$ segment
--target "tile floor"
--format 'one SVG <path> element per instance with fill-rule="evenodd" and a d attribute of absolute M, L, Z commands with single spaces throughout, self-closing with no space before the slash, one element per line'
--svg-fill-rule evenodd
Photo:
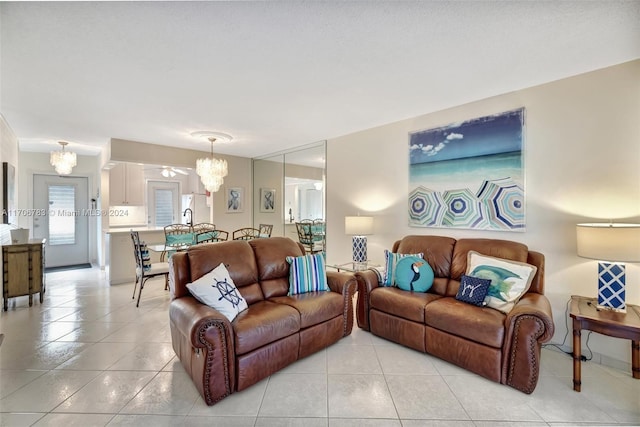
<path fill-rule="evenodd" d="M 48 273 L 45 302 L 29 308 L 26 297 L 12 299 L 9 311 L 0 313 L 0 332 L 6 335 L 0 349 L 0 426 L 107 426 L 128 425 L 181 426 L 345 426 L 455 426 L 640 425 L 640 381 L 633 379 L 629 373 L 591 363 L 583 363 L 583 392 L 572 391 L 572 363 L 569 356 L 549 349 L 543 350 L 542 371 L 537 389 L 531 396 L 489 381 L 440 360 L 380 339 L 358 329 L 335 345 L 296 363 L 243 392 L 237 393 L 210 407 L 206 406 L 173 353 L 167 317 L 168 295 L 161 280 L 149 281 L 138 309 L 131 298 L 132 284 L 108 287 L 99 269 Z"/>

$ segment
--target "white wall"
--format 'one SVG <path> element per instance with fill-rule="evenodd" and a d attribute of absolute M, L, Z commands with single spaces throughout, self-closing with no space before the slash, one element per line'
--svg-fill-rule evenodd
<path fill-rule="evenodd" d="M 345 262 L 351 259 L 350 237 L 344 234 L 344 216 L 359 213 L 372 214 L 375 218 L 375 234 L 368 238 L 368 257 L 377 262 L 383 260 L 383 250 L 391 247 L 394 241 L 408 234 L 432 234 L 456 237 L 480 237 L 508 239 L 522 242 L 546 255 L 546 293 L 552 304 L 556 329 L 553 342 L 560 343 L 565 335 L 565 306 L 571 294 L 595 296 L 597 291 L 597 262 L 576 257 L 575 224 L 586 220 L 640 222 L 640 77 L 640 60 L 549 83 L 329 140 L 327 148 L 327 213 L 328 219 L 327 254 L 329 262 Z M 502 232 L 408 227 L 407 206 L 408 184 L 408 133 L 525 106 L 526 233 Z M 593 334 L 590 340 L 590 349 L 605 356 L 603 364 L 630 363 L 630 341 Z M 640 264 L 627 264 L 627 303 L 640 304 Z M 571 345 L 571 333 L 566 344 Z"/>
<path fill-rule="evenodd" d="M 21 169 L 18 160 L 18 140 L 13 131 L 1 113 L 0 115 L 0 206 L 2 202 L 2 196 L 1 192 L 2 186 L 2 163 L 7 162 L 15 167 L 16 177 Z M 15 199 L 16 206 L 20 201 L 18 191 L 19 187 L 19 183 L 16 183 L 16 201 Z M 0 223 L 2 217 L 0 215 Z"/>

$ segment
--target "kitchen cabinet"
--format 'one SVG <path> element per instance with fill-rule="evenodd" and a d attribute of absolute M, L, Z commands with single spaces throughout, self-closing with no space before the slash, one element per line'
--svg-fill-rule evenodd
<path fill-rule="evenodd" d="M 110 206 L 140 206 L 144 205 L 144 171 L 142 165 L 130 163 L 120 163 L 113 167 L 109 172 L 109 176 Z"/>
<path fill-rule="evenodd" d="M 3 270 L 3 310 L 7 311 L 9 298 L 27 295 L 29 296 L 29 306 L 32 306 L 33 300 L 33 294 L 39 293 L 39 299 L 41 304 L 43 302 L 45 289 L 44 268 L 44 249 L 45 239 L 31 239 L 28 243 L 3 245 L 2 248 Z"/>

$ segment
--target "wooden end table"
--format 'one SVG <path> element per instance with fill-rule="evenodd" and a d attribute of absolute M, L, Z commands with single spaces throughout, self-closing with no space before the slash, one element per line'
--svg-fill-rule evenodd
<path fill-rule="evenodd" d="M 631 340 L 632 358 L 632 374 L 634 379 L 640 379 L 640 306 L 628 304 L 625 312 L 619 312 L 597 308 L 597 298 L 593 298 L 571 295 L 570 316 L 573 320 L 573 387 L 576 392 L 581 392 L 581 330 L 584 329 L 614 337 Z"/>

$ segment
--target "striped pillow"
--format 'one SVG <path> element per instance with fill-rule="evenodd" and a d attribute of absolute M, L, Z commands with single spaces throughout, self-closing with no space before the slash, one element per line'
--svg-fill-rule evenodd
<path fill-rule="evenodd" d="M 289 277 L 289 295 L 293 295 L 310 292 L 321 291 L 329 291 L 327 283 L 325 263 L 323 254 L 319 253 L 296 257 L 286 256 L 286 261 L 290 264 Z"/>

